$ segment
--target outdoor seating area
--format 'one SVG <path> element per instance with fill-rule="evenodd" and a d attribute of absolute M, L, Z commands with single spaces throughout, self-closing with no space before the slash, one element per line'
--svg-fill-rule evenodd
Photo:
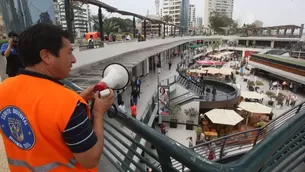
<path fill-rule="evenodd" d="M 201 115 L 200 128 L 201 134 L 202 132 L 205 138 L 198 139 L 198 143 L 201 143 L 203 141 L 208 141 L 231 134 L 242 132 L 248 130 L 265 126 L 271 119 L 271 114 L 272 108 L 266 106 L 256 102 L 248 102 L 242 101 L 235 110 L 227 109 L 213 109 Z M 253 142 L 254 137 L 252 137 L 248 135 L 246 140 L 244 139 L 242 140 L 250 143 Z M 246 98 L 247 93 L 243 91 L 243 94 Z M 258 133 L 251 133 L 255 136 Z M 256 95 L 258 99 L 261 98 Z M 197 134 L 200 135 L 200 133 Z"/>

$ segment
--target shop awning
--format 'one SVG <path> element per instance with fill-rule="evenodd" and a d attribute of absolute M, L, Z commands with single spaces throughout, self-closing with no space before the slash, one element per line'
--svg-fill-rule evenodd
<path fill-rule="evenodd" d="M 206 53 L 202 53 L 198 54 L 194 56 L 193 55 L 193 59 L 196 59 L 202 57 L 200 56 L 205 56 Z"/>
<path fill-rule="evenodd" d="M 270 114 L 272 110 L 272 108 L 266 106 L 256 102 L 242 102 L 237 106 L 240 108 L 251 113 L 266 114 Z"/>
<path fill-rule="evenodd" d="M 217 124 L 229 125 L 234 126 L 243 120 L 244 118 L 242 117 L 233 110 L 218 109 L 214 109 L 205 113 L 207 117 L 211 120 L 212 123 Z"/>
<path fill-rule="evenodd" d="M 250 91 L 241 91 L 241 97 L 245 98 L 246 99 L 259 99 L 259 100 L 263 98 L 264 98 L 265 94 L 261 94 L 256 92 Z"/>

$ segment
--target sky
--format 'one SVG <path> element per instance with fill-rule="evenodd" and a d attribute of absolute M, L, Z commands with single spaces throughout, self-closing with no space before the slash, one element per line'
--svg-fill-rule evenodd
<path fill-rule="evenodd" d="M 259 20 L 263 22 L 263 26 L 289 25 L 292 24 L 300 26 L 300 25 L 305 23 L 305 0 L 234 0 L 234 9 L 233 18 L 234 20 L 247 18 L 251 18 L 251 20 Z M 149 14 L 155 14 L 156 10 L 154 0 L 100 0 L 107 4 L 115 7 L 121 10 L 129 11 L 143 15 L 146 15 L 149 10 Z M 190 0 L 190 4 L 194 4 L 196 8 L 196 17 L 204 17 L 204 10 L 205 0 Z M 112 14 L 106 13 L 106 17 L 117 16 L 123 17 L 118 14 Z M 91 7 L 93 15 L 97 13 L 97 8 L 92 6 Z M 160 0 L 160 4 L 162 4 L 162 0 Z"/>

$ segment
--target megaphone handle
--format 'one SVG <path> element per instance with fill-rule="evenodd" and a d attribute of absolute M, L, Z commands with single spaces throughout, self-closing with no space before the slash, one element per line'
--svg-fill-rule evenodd
<path fill-rule="evenodd" d="M 108 117 L 110 118 L 114 118 L 117 114 L 118 110 L 117 112 L 117 108 L 115 104 L 112 105 L 112 106 L 114 109 L 114 113 L 113 113 L 109 111 L 108 112 Z"/>

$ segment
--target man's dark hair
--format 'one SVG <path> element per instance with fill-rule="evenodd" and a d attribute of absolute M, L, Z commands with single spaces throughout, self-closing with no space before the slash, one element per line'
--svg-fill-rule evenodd
<path fill-rule="evenodd" d="M 49 50 L 51 54 L 57 57 L 59 56 L 59 50 L 62 48 L 63 44 L 62 39 L 63 37 L 69 39 L 69 34 L 68 32 L 63 30 L 59 27 L 51 24 L 41 23 L 39 23 L 28 28 L 20 34 L 19 42 L 18 47 L 19 53 L 19 57 L 26 67 L 28 66 L 32 66 L 41 62 L 42 60 L 40 56 L 40 51 L 44 49 Z"/>
<path fill-rule="evenodd" d="M 19 37 L 19 34 L 13 31 L 12 31 L 8 33 L 8 36 L 9 38 L 14 37 Z"/>

